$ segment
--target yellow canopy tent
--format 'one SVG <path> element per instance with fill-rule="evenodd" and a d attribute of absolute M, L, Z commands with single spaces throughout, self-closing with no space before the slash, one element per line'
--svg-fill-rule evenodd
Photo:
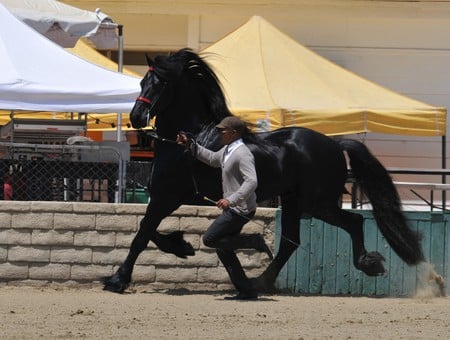
<path fill-rule="evenodd" d="M 260 130 L 271 130 L 288 126 L 304 126 L 331 135 L 349 134 L 365 132 L 374 132 L 421 136 L 445 136 L 446 120 L 446 109 L 432 106 L 396 93 L 360 77 L 327 60 L 301 45 L 262 18 L 255 16 L 242 26 L 202 51 L 220 79 L 230 107 L 234 114 L 253 124 Z"/>
<path fill-rule="evenodd" d="M 117 71 L 119 66 L 113 61 L 98 52 L 87 43 L 80 38 L 74 48 L 67 48 L 66 50 L 92 63 L 110 70 Z M 87 126 L 88 130 L 96 130 L 111 129 L 117 122 L 117 113 L 103 114 L 88 114 L 87 121 Z M 76 114 L 61 112 L 47 112 L 25 111 L 14 111 L 14 118 L 21 118 L 46 119 L 69 119 Z M 0 125 L 6 125 L 10 120 L 11 111 L 1 110 L 0 113 Z M 127 126 L 129 123 L 129 117 L 128 113 L 122 113 L 122 130 L 128 130 Z M 137 77 L 142 77 L 138 74 L 125 68 L 124 68 L 122 73 Z"/>

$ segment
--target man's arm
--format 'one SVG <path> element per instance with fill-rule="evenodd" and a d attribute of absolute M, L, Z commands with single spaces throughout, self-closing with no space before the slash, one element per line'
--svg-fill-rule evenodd
<path fill-rule="evenodd" d="M 214 152 L 202 146 L 197 144 L 197 151 L 196 158 L 198 159 L 209 166 L 218 168 L 221 167 L 221 160 L 223 152 L 223 150 L 220 150 L 216 152 Z"/>
<path fill-rule="evenodd" d="M 221 161 L 223 153 L 222 149 L 216 152 L 214 152 L 198 144 L 194 141 L 188 139 L 184 133 L 179 133 L 177 136 L 177 141 L 179 145 L 184 145 L 192 150 L 196 150 L 194 156 L 201 161 L 206 164 L 212 167 L 221 167 Z M 193 148 L 191 146 L 192 142 L 195 144 Z"/>

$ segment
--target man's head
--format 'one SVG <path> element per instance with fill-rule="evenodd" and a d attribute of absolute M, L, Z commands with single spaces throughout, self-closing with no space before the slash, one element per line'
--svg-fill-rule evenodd
<path fill-rule="evenodd" d="M 225 118 L 219 123 L 215 126 L 220 130 L 221 134 L 222 143 L 227 145 L 238 139 L 242 137 L 246 130 L 246 123 L 238 118 L 234 116 L 229 116 Z"/>

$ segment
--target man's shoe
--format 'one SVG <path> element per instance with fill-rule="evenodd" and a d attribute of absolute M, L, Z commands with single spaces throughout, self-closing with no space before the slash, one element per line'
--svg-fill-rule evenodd
<path fill-rule="evenodd" d="M 256 292 L 240 292 L 236 295 L 232 296 L 228 296 L 223 299 L 227 300 L 257 300 L 258 298 L 258 296 Z"/>

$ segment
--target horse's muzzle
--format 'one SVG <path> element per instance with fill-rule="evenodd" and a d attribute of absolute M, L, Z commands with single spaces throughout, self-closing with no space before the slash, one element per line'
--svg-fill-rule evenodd
<path fill-rule="evenodd" d="M 150 111 L 148 107 L 139 102 L 136 102 L 133 108 L 130 113 L 130 120 L 133 128 L 137 129 L 146 127 L 152 117 L 150 115 Z"/>

